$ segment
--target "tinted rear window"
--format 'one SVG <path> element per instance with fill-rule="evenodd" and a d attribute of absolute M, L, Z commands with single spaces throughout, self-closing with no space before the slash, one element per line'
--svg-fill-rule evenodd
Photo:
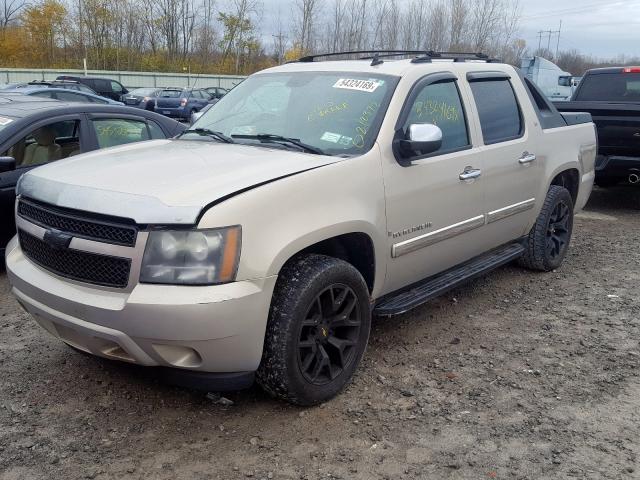
<path fill-rule="evenodd" d="M 584 77 L 575 99 L 575 100 L 588 101 L 629 102 L 640 102 L 640 73 L 604 73 L 602 74 L 591 74 Z"/>
<path fill-rule="evenodd" d="M 160 97 L 167 98 L 177 98 L 181 96 L 182 91 L 180 90 L 165 90 L 160 93 Z"/>
<path fill-rule="evenodd" d="M 478 112 L 485 144 L 491 144 L 518 138 L 522 132 L 522 122 L 518 104 L 509 80 L 485 80 L 472 82 L 471 86 Z"/>

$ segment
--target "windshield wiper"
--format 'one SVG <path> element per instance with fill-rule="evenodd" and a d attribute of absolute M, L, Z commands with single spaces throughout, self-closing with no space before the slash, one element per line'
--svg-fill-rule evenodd
<path fill-rule="evenodd" d="M 193 129 L 188 129 L 184 131 L 180 134 L 178 138 L 179 138 L 186 134 L 191 133 L 195 133 L 199 135 L 212 137 L 225 143 L 235 143 L 235 141 L 231 138 L 218 131 L 211 130 L 207 128 L 197 128 Z"/>
<path fill-rule="evenodd" d="M 260 133 L 262 134 L 248 135 L 232 135 L 232 138 L 245 139 L 255 139 L 265 143 L 287 143 L 298 147 L 307 153 L 310 153 L 320 155 L 326 155 L 324 151 L 317 147 L 305 143 L 297 139 L 274 134 L 270 134 Z"/>

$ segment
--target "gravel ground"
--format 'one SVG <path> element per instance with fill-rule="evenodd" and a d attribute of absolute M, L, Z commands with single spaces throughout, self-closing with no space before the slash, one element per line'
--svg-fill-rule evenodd
<path fill-rule="evenodd" d="M 640 248 L 640 189 L 622 188 L 595 191 L 586 211 L 577 217 L 573 245 L 563 269 L 549 274 L 530 273 L 509 265 L 411 313 L 392 320 L 375 320 L 371 343 L 354 383 L 337 399 L 314 409 L 299 409 L 272 400 L 256 388 L 227 396 L 235 403 L 224 407 L 203 395 L 157 383 L 143 370 L 79 355 L 47 335 L 18 306 L 9 294 L 5 275 L 0 276 L 0 479 L 226 479 L 247 478 L 302 479 L 335 478 L 351 479 L 454 478 L 475 479 L 640 478 Z"/>

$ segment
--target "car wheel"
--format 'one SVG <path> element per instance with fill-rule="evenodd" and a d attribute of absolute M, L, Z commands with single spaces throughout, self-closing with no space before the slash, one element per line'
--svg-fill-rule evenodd
<path fill-rule="evenodd" d="M 267 392 L 276 397 L 295 404 L 307 406 L 323 402 L 335 396 L 349 383 L 365 351 L 371 326 L 371 311 L 368 288 L 361 274 L 350 264 L 336 258 L 313 254 L 296 257 L 285 266 L 278 278 L 271 306 L 265 337 L 265 342 L 262 360 L 257 373 L 257 381 Z"/>
<path fill-rule="evenodd" d="M 526 268 L 543 271 L 550 271 L 559 267 L 562 263 L 568 250 L 572 233 L 573 223 L 573 200 L 568 190 L 560 186 L 552 185 L 547 194 L 544 204 L 535 224 L 528 235 L 525 245 L 526 249 L 524 255 L 520 258 L 519 263 Z"/>

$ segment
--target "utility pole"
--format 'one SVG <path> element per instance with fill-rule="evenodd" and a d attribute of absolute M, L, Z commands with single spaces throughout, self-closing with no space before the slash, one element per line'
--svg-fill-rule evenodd
<path fill-rule="evenodd" d="M 561 30 L 562 22 L 560 22 L 560 30 L 542 30 L 538 32 L 539 41 L 538 50 L 539 52 L 541 49 L 543 36 L 547 36 L 547 52 L 551 52 L 550 48 L 551 44 L 551 40 L 552 36 L 557 35 L 556 58 L 557 58 L 559 47 L 559 43 Z"/>
<path fill-rule="evenodd" d="M 560 20 L 558 32 L 557 30 L 557 41 L 555 58 L 557 59 L 558 58 L 559 48 L 560 38 L 562 26 L 562 20 Z"/>

